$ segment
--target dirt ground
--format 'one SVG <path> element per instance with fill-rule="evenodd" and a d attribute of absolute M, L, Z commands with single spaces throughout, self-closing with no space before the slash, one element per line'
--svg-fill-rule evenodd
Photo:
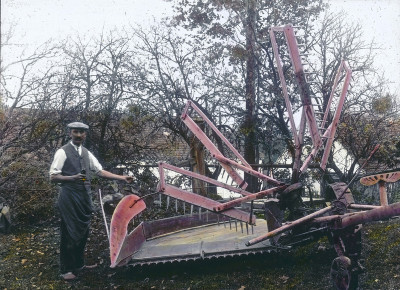
<path fill-rule="evenodd" d="M 327 241 L 321 241 L 286 252 L 210 260 L 137 267 L 128 266 L 116 269 L 109 269 L 108 244 L 104 226 L 99 214 L 93 220 L 91 233 L 86 252 L 87 264 L 97 263 L 98 267 L 81 273 L 75 282 L 64 282 L 59 278 L 58 259 L 58 246 L 59 238 L 57 217 L 39 225 L 15 228 L 10 234 L 0 234 L 0 289 L 333 289 L 329 275 L 331 261 L 335 258 L 335 253 Z M 387 221 L 371 223 L 363 228 L 363 255 L 366 272 L 360 275 L 359 289 L 400 289 L 400 218 Z"/>

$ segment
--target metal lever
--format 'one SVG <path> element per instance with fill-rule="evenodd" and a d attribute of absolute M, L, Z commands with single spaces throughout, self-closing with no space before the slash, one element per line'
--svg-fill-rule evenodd
<path fill-rule="evenodd" d="M 108 239 L 110 242 L 110 236 L 109 229 L 108 227 L 105 213 L 102 199 L 101 189 L 99 189 L 99 196 L 101 208 L 102 212 L 105 225 Z"/>

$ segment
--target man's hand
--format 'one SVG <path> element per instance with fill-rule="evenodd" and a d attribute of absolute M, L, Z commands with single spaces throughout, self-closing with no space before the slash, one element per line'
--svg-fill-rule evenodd
<path fill-rule="evenodd" d="M 134 179 L 135 178 L 131 176 L 119 175 L 115 174 L 105 170 L 102 170 L 97 174 L 101 177 L 109 179 L 124 181 L 128 183 L 132 183 Z"/>
<path fill-rule="evenodd" d="M 78 180 L 85 181 L 86 179 L 86 174 L 78 173 L 80 174 L 78 174 L 71 176 L 73 179 L 74 180 Z"/>
<path fill-rule="evenodd" d="M 132 176 L 124 176 L 125 182 L 130 183 L 132 183 L 134 179 Z"/>

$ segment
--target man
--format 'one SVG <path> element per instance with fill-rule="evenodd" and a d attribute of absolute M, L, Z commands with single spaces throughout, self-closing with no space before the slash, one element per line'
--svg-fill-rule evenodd
<path fill-rule="evenodd" d="M 61 273 L 61 278 L 65 280 L 75 280 L 79 271 L 90 266 L 85 266 L 84 261 L 84 251 L 89 232 L 89 227 L 92 210 L 92 203 L 90 195 L 90 183 L 92 172 L 104 178 L 124 181 L 131 184 L 133 177 L 114 174 L 103 169 L 98 161 L 91 152 L 82 146 L 87 134 L 88 126 L 80 122 L 74 122 L 67 125 L 71 139 L 72 140 L 61 148 L 57 150 L 50 168 L 50 178 L 52 182 L 56 182 L 60 184 L 60 192 L 57 204 L 61 217 L 60 269 Z"/>

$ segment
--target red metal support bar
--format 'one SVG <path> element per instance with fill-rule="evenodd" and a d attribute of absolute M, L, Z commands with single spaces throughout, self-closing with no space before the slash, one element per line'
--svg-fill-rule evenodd
<path fill-rule="evenodd" d="M 289 230 L 306 222 L 310 221 L 314 218 L 322 215 L 325 213 L 329 212 L 332 208 L 331 206 L 324 208 L 304 217 L 296 220 L 289 224 L 286 224 L 266 234 L 251 240 L 246 243 L 246 246 L 250 246 L 263 241 L 270 238 Z"/>
<path fill-rule="evenodd" d="M 300 52 L 298 48 L 297 42 L 293 27 L 291 24 L 284 26 L 284 33 L 288 47 L 290 56 L 294 70 L 295 76 L 300 89 L 300 94 L 303 105 L 305 112 L 311 136 L 314 146 L 319 146 L 322 142 L 319 132 L 311 100 L 311 95 L 308 82 L 307 83 L 303 67 L 300 56 Z"/>
<path fill-rule="evenodd" d="M 220 151 L 218 149 L 211 141 L 196 123 L 187 115 L 186 114 L 185 118 L 182 118 L 183 121 L 187 126 L 203 144 L 210 152 L 213 155 L 222 155 Z M 247 186 L 247 184 L 241 176 L 230 166 L 226 164 L 221 164 L 221 165 L 231 177 L 241 188 L 245 189 Z"/>
<path fill-rule="evenodd" d="M 352 225 L 355 225 L 372 221 L 381 220 L 395 216 L 400 215 L 400 202 L 386 206 L 382 206 L 378 208 L 369 211 L 358 213 L 358 214 L 343 218 L 337 228 L 345 228 Z"/>
<path fill-rule="evenodd" d="M 240 198 L 235 199 L 231 201 L 221 204 L 215 207 L 214 206 L 214 211 L 219 212 L 231 208 L 240 204 L 244 202 L 247 202 L 252 200 L 259 199 L 267 195 L 270 195 L 278 191 L 283 190 L 288 187 L 286 185 L 282 186 L 276 187 L 262 191 Z"/>
<path fill-rule="evenodd" d="M 288 92 L 286 81 L 284 75 L 282 63 L 279 52 L 278 47 L 275 36 L 275 31 L 283 31 L 283 28 L 277 27 L 272 27 L 269 32 L 271 40 L 272 47 L 274 52 L 276 63 L 278 69 L 278 73 L 282 88 L 283 95 L 285 102 L 289 118 L 289 120 L 295 144 L 295 146 L 299 146 L 299 138 L 297 132 L 297 130 L 294 119 L 293 112 L 291 104 L 289 97 Z"/>
<path fill-rule="evenodd" d="M 337 214 L 338 215 L 331 215 L 319 217 L 317 217 L 311 220 L 310 222 L 315 224 L 319 224 L 326 223 L 330 224 L 333 222 L 340 220 L 344 217 L 350 216 L 360 213 L 358 212 L 352 212 L 341 215 Z"/>
<path fill-rule="evenodd" d="M 342 215 L 332 215 L 314 218 L 311 222 L 314 223 L 327 223 L 337 220 L 335 221 L 341 220 L 345 218 L 357 215 L 361 213 L 365 213 L 370 210 L 382 208 L 382 206 L 368 205 L 352 204 L 347 207 L 350 209 L 362 210 L 364 211 L 352 212 L 346 213 Z"/>
<path fill-rule="evenodd" d="M 243 195 L 247 196 L 253 194 L 242 189 L 225 184 L 216 180 L 202 175 L 197 173 L 180 168 L 166 163 L 160 162 L 159 163 L 159 169 L 160 173 L 162 171 L 164 177 L 164 169 L 170 170 L 190 177 L 196 178 L 201 180 L 215 185 L 240 194 Z M 161 189 L 164 188 L 160 183 L 160 191 L 164 191 Z M 164 182 L 161 184 L 163 185 L 166 183 Z"/>
<path fill-rule="evenodd" d="M 380 203 L 382 206 L 386 206 L 390 203 L 388 203 L 388 198 L 387 194 L 385 181 L 382 180 L 378 182 L 379 186 L 380 202 Z"/>
<path fill-rule="evenodd" d="M 250 168 L 248 168 L 223 156 L 219 154 L 214 154 L 213 157 L 223 164 L 226 164 L 236 168 L 240 169 L 249 174 L 259 178 L 268 182 L 269 183 L 277 185 L 283 185 L 283 182 L 281 182 L 259 172 Z"/>
<path fill-rule="evenodd" d="M 189 114 L 189 110 L 191 106 L 192 103 L 189 99 L 186 103 L 185 107 L 181 115 L 181 119 L 187 118 L 185 117 Z"/>
<path fill-rule="evenodd" d="M 325 112 L 324 113 L 323 119 L 321 125 L 321 127 L 324 127 L 329 115 L 330 109 L 335 93 L 343 68 L 343 64 L 344 64 L 343 60 L 342 60 L 336 73 L 335 80 L 334 78 L 334 83 L 332 87 L 330 95 Z"/>
<path fill-rule="evenodd" d="M 302 166 L 300 169 L 300 173 L 305 172 L 307 169 L 310 163 L 320 149 L 320 148 L 322 145 L 323 144 L 319 144 L 319 146 L 314 146 L 311 152 L 307 157 Z M 329 136 L 332 124 L 327 128 L 327 129 L 324 134 L 322 138 L 328 138 L 328 136 Z"/>
<path fill-rule="evenodd" d="M 351 204 L 347 207 L 350 209 L 363 210 L 370 210 L 378 208 L 382 207 L 381 206 L 371 205 L 355 204 Z"/>
<path fill-rule="evenodd" d="M 202 118 L 210 127 L 219 137 L 232 152 L 246 167 L 251 168 L 251 167 L 247 162 L 236 149 L 226 138 L 216 127 L 207 117 L 193 102 L 189 101 L 188 100 L 187 106 L 191 106 Z M 187 112 L 187 108 L 182 115 L 182 119 L 184 119 L 188 116 Z"/>
<path fill-rule="evenodd" d="M 167 184 L 166 183 L 163 192 L 163 194 L 170 196 L 179 200 L 181 200 L 211 211 L 214 211 L 214 208 L 218 206 L 220 203 L 211 199 L 184 190 Z M 236 209 L 229 209 L 220 214 L 222 214 L 241 221 L 252 224 L 255 224 L 256 218 L 249 213 Z"/>
<path fill-rule="evenodd" d="M 321 160 L 321 168 L 325 171 L 327 162 L 333 142 L 336 131 L 339 123 L 340 117 L 346 97 L 347 93 L 350 83 L 351 79 L 352 71 L 349 67 L 345 61 L 342 61 L 342 65 L 339 67 L 345 70 L 346 74 L 338 104 L 335 113 L 333 120 L 331 124 L 330 134 L 327 140 L 323 156 Z M 326 120 L 328 112 L 326 112 L 324 117 L 324 121 Z M 336 88 L 333 88 L 331 94 L 333 94 L 333 90 Z"/>

